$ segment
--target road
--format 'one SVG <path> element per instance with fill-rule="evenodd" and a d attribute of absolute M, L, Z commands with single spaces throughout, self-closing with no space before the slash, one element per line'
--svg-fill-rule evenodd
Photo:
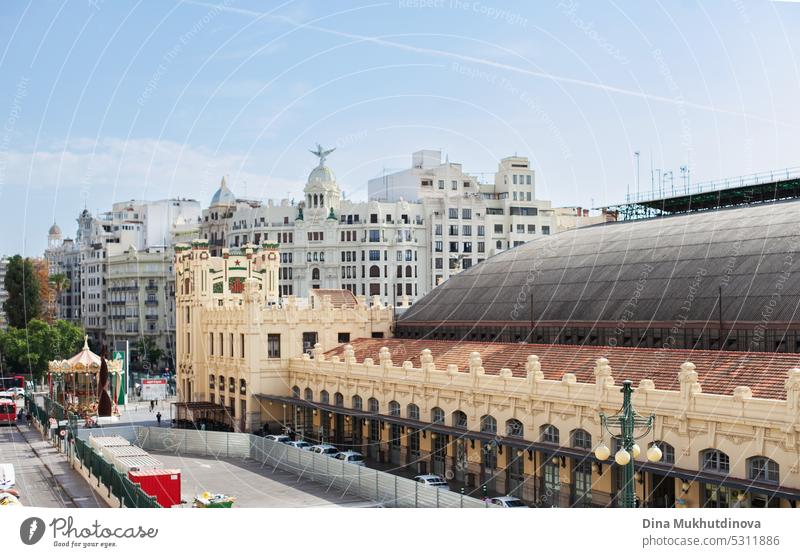
<path fill-rule="evenodd" d="M 58 455 L 46 442 L 41 442 L 39 434 L 33 430 L 26 431 L 25 437 L 22 432 L 28 429 L 27 425 L 15 426 L 2 425 L 0 429 L 0 462 L 13 464 L 16 478 L 16 489 L 21 493 L 21 501 L 25 506 L 59 508 L 93 507 L 106 506 L 101 502 L 95 501 L 93 497 L 87 496 L 90 491 L 82 486 L 85 482 L 76 472 L 70 469 L 63 455 Z M 78 491 L 84 497 L 76 497 L 75 492 L 69 493 L 64 488 L 73 486 L 83 488 Z M 33 441 L 33 446 L 26 440 L 26 436 Z"/>

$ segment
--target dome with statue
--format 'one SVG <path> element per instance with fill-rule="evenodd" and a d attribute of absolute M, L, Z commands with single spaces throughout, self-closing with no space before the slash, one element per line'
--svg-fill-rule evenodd
<path fill-rule="evenodd" d="M 307 181 L 308 185 L 335 183 L 335 177 L 331 169 L 327 166 L 319 165 L 312 170 Z"/>

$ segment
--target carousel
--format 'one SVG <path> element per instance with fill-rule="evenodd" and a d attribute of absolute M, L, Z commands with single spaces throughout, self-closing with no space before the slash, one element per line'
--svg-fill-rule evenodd
<path fill-rule="evenodd" d="M 56 360 L 49 362 L 48 373 L 51 399 L 62 405 L 67 411 L 75 413 L 85 420 L 95 422 L 104 417 L 107 422 L 113 416 L 119 416 L 117 404 L 122 383 L 122 362 L 118 360 L 109 360 L 92 352 L 88 345 L 88 336 L 85 336 L 83 349 L 77 354 L 66 360 Z"/>

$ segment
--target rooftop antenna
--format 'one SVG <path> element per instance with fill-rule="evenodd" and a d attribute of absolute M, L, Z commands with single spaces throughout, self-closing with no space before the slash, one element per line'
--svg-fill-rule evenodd
<path fill-rule="evenodd" d="M 639 194 L 640 188 L 640 150 L 635 150 L 634 154 L 636 162 L 636 191 L 637 199 Z"/>

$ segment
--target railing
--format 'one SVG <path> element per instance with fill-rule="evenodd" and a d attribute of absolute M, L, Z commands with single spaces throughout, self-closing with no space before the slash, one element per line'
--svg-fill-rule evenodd
<path fill-rule="evenodd" d="M 680 197 L 723 190 L 730 188 L 770 183 L 778 181 L 800 178 L 800 167 L 793 167 L 780 170 L 776 170 L 696 183 L 688 187 L 684 186 L 671 186 L 664 185 L 654 190 L 626 195 L 626 203 L 636 203 L 656 200 L 663 198 Z"/>
<path fill-rule="evenodd" d="M 61 449 L 63 443 L 67 451 L 74 450 L 74 461 L 81 470 L 87 469 L 89 482 L 97 480 L 97 487 L 104 486 L 108 489 L 108 495 L 116 497 L 121 506 L 128 508 L 161 508 L 155 497 L 146 494 L 141 487 L 119 472 L 107 461 L 89 447 L 78 431 L 78 415 L 68 412 L 59 404 L 47 396 L 43 396 L 43 406 L 36 405 L 34 396 L 28 394 L 26 398 L 26 408 L 42 433 Z M 67 420 L 67 427 L 50 428 L 50 419 L 55 419 L 60 423 Z M 59 432 L 65 430 L 63 441 Z"/>
<path fill-rule="evenodd" d="M 485 501 L 450 491 L 433 488 L 407 478 L 353 464 L 272 441 L 252 434 L 137 427 L 137 444 L 146 450 L 165 451 L 177 454 L 188 454 L 235 458 L 249 458 L 258 462 L 336 489 L 347 495 L 353 495 L 391 507 L 450 508 L 477 508 L 494 506 Z"/>

